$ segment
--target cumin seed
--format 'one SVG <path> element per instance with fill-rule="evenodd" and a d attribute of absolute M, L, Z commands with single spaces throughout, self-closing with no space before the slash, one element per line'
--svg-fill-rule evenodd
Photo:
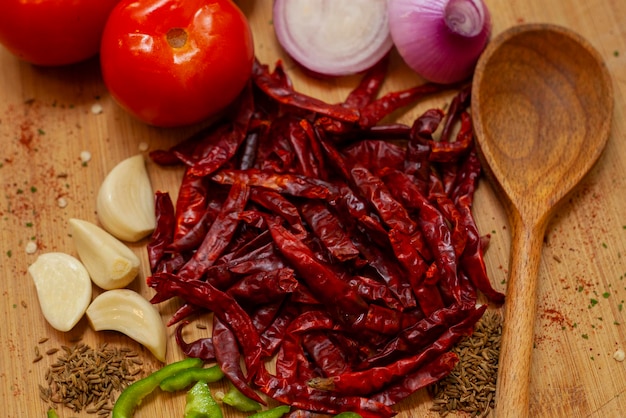
<path fill-rule="evenodd" d="M 46 371 L 45 378 L 47 386 L 40 385 L 39 395 L 42 400 L 49 403 L 60 404 L 76 412 L 84 411 L 89 414 L 98 414 L 98 416 L 108 416 L 117 394 L 143 374 L 142 363 L 137 361 L 135 352 L 129 349 L 109 348 L 106 343 L 94 348 L 80 342 L 71 347 L 63 346 L 47 350 L 46 354 L 52 355 L 58 352 L 58 356 Z"/>
<path fill-rule="evenodd" d="M 502 317 L 496 312 L 487 311 L 483 317 L 476 325 L 474 333 L 470 336 L 462 340 L 451 350 L 459 356 L 459 362 L 449 375 L 429 387 L 428 391 L 433 399 L 433 406 L 431 410 L 438 413 L 440 417 L 444 417 L 453 412 L 464 412 L 473 417 L 486 417 L 494 405 L 494 397 L 500 347 L 502 324 Z"/>

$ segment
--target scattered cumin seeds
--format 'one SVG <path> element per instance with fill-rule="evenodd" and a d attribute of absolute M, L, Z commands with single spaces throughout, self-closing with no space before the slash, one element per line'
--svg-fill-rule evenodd
<path fill-rule="evenodd" d="M 473 417 L 487 417 L 494 405 L 494 401 L 502 327 L 502 319 L 499 313 L 487 311 L 481 320 L 477 323 L 473 334 L 462 340 L 451 350 L 459 356 L 459 362 L 448 376 L 427 388 L 433 399 L 433 405 L 430 410 L 438 412 L 442 418 L 452 412 L 464 412 Z"/>
<path fill-rule="evenodd" d="M 34 349 L 35 357 L 34 357 L 32 362 L 35 363 L 43 359 L 43 357 L 41 354 L 38 346 L 35 346 Z"/>
<path fill-rule="evenodd" d="M 45 353 L 53 354 L 58 352 L 58 356 L 46 372 L 46 385 L 39 385 L 39 397 L 46 402 L 64 406 L 75 412 L 85 411 L 89 414 L 96 414 L 103 417 L 110 413 L 116 394 L 120 393 L 125 387 L 143 375 L 143 370 L 134 357 L 138 355 L 130 350 L 111 347 L 104 344 L 95 349 L 83 343 L 79 343 L 71 347 L 61 345 L 61 349 L 50 349 Z"/>

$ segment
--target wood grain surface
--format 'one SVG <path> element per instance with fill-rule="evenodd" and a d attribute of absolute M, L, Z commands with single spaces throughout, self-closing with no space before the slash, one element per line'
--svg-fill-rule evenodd
<path fill-rule="evenodd" d="M 200 128 L 158 129 L 143 125 L 126 114 L 113 101 L 101 81 L 97 59 L 66 68 L 38 68 L 20 61 L 0 47 L 0 220 L 0 395 L 1 415 L 11 418 L 42 417 L 49 406 L 39 398 L 38 385 L 44 383 L 45 370 L 54 360 L 53 354 L 33 364 L 35 346 L 44 350 L 70 344 L 79 339 L 93 346 L 106 342 L 138 350 L 148 369 L 160 366 L 146 350 L 117 333 L 94 333 L 84 319 L 69 333 L 56 332 L 44 321 L 27 267 L 43 252 L 60 251 L 76 254 L 68 231 L 68 218 L 75 217 L 96 222 L 95 197 L 104 176 L 118 161 L 141 152 L 144 143 L 150 150 L 168 147 Z M 613 78 L 615 93 L 615 111 L 610 142 L 597 164 L 547 226 L 539 272 L 537 315 L 532 363 L 530 410 L 533 417 L 619 417 L 626 416 L 626 362 L 615 361 L 613 353 L 626 345 L 626 252 L 626 2 L 619 0 L 485 0 L 493 16 L 494 34 L 519 23 L 550 22 L 571 28 L 591 42 L 603 57 Z M 250 20 L 255 38 L 256 53 L 261 62 L 271 65 L 282 58 L 297 89 L 332 102 L 342 101 L 359 77 L 320 81 L 308 78 L 298 71 L 280 49 L 273 34 L 270 0 L 243 0 L 238 2 Z M 486 256 L 490 277 L 498 290 L 506 289 L 510 243 L 509 226 L 497 195 L 485 180 L 478 188 L 474 210 L 481 232 L 492 236 Z M 159 395 L 146 398 L 136 417 L 182 417 L 184 397 Z M 166 169 L 147 163 L 154 189 L 168 190 L 175 198 L 181 175 L 179 169 Z M 395 55 L 385 92 L 422 83 Z M 428 410 L 431 403 L 423 390 L 396 407 L 400 417 L 438 416 Z M 445 105 L 449 97 L 438 97 L 393 116 L 402 122 L 409 122 L 428 107 Z M 144 241 L 132 246 L 143 262 L 142 274 L 130 287 L 149 297 L 151 292 L 144 283 L 147 266 Z M 168 339 L 168 362 L 182 358 L 172 338 Z M 94 416 L 59 408 L 60 417 Z M 39 245 L 36 254 L 27 254 L 25 248 L 31 240 Z M 167 304 L 158 307 L 167 319 L 174 307 Z M 81 152 L 91 152 L 91 160 L 83 165 Z M 102 114 L 91 112 L 94 104 L 102 105 Z M 67 207 L 58 206 L 60 196 L 68 202 Z M 225 416 L 237 416 L 228 409 Z"/>

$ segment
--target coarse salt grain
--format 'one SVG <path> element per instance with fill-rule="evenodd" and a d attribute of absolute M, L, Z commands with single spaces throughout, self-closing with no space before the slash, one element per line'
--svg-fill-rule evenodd
<path fill-rule="evenodd" d="M 94 103 L 91 108 L 91 112 L 94 114 L 100 114 L 103 112 L 103 108 L 101 104 L 99 103 Z"/>
<path fill-rule="evenodd" d="M 147 142 L 140 142 L 138 146 L 139 151 L 143 152 L 148 150 L 149 146 Z"/>
<path fill-rule="evenodd" d="M 36 243 L 32 241 L 30 241 L 26 244 L 25 251 L 28 254 L 33 254 L 37 251 L 37 247 L 38 248 Z"/>
<path fill-rule="evenodd" d="M 626 353 L 623 349 L 619 349 L 613 354 L 613 358 L 617 361 L 621 362 L 625 360 L 626 358 Z"/>
<path fill-rule="evenodd" d="M 67 207 L 68 202 L 67 201 L 65 198 L 61 197 L 57 199 L 57 204 L 60 208 L 64 208 Z"/>
<path fill-rule="evenodd" d="M 85 163 L 90 161 L 91 159 L 91 153 L 88 151 L 82 151 L 80 154 L 80 156 L 81 162 Z"/>

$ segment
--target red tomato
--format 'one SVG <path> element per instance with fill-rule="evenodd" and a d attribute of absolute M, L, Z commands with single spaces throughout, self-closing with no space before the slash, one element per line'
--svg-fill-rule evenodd
<path fill-rule="evenodd" d="M 104 31 L 100 57 L 104 81 L 111 94 L 120 105 L 139 119 L 151 125 L 166 127 L 187 125 L 202 121 L 217 114 L 232 102 L 240 93 L 250 78 L 254 57 L 253 39 L 247 19 L 238 7 L 230 0 L 122 0 L 111 13 Z"/>
<path fill-rule="evenodd" d="M 109 13 L 120 0 L 0 0 L 0 43 L 18 57 L 33 64 L 51 66 L 75 63 L 96 55 L 99 50 L 102 31 Z"/>

